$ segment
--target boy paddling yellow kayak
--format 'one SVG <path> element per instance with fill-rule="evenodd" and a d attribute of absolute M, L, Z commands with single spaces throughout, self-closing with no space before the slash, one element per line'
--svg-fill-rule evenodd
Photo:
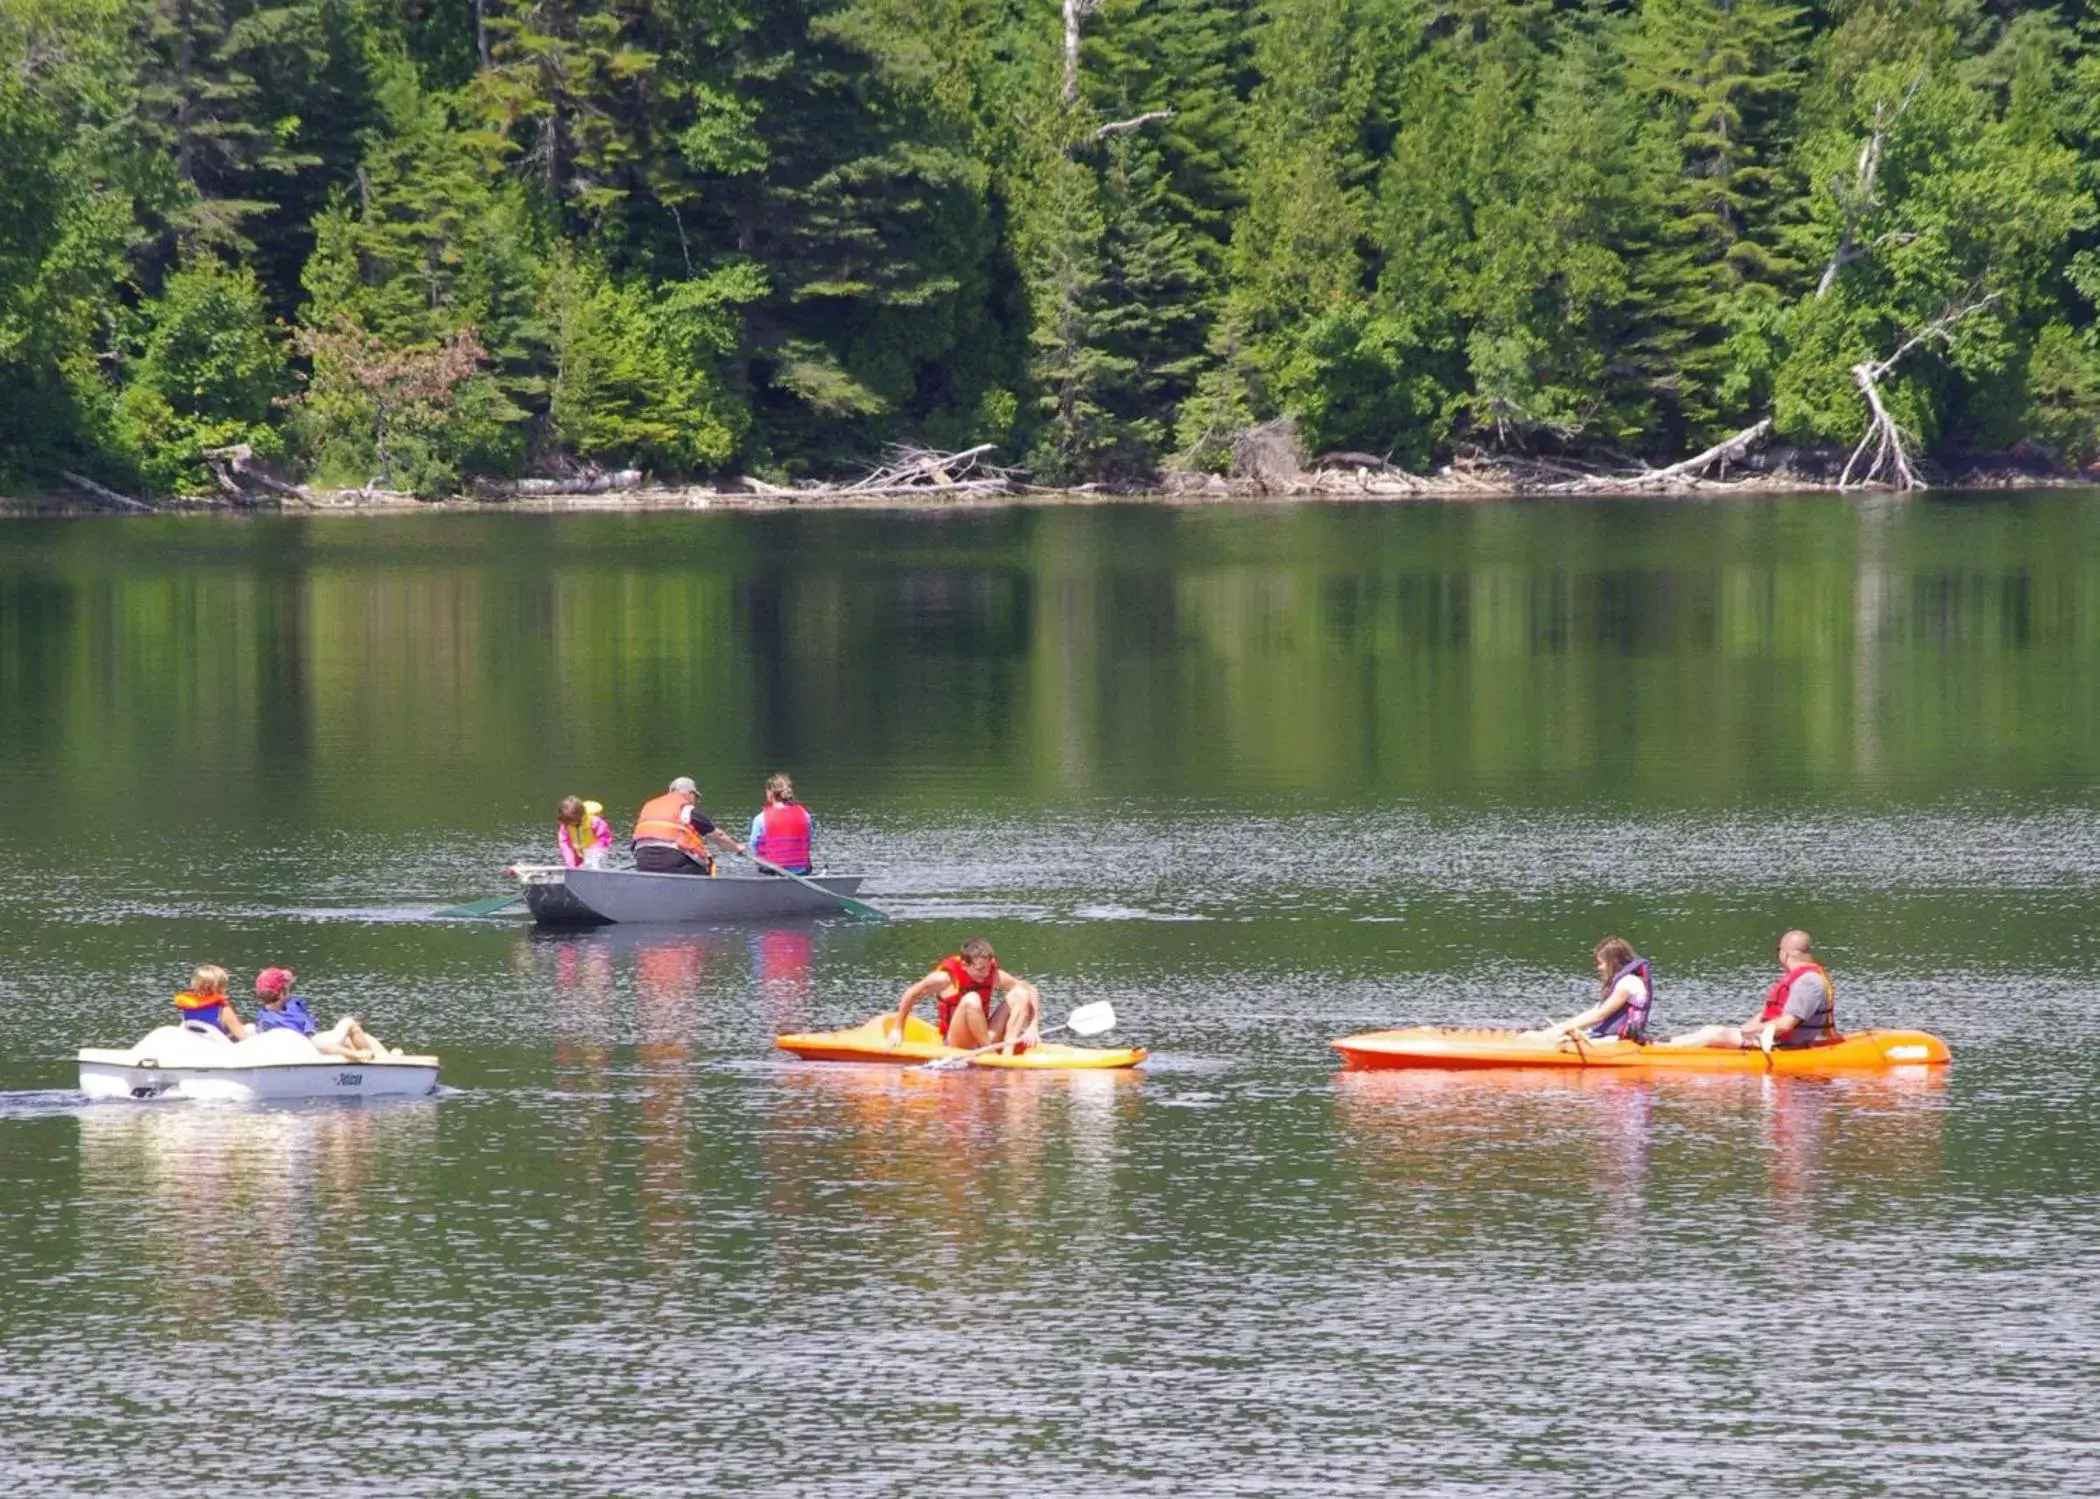
<path fill-rule="evenodd" d="M 1033 983 L 999 967 L 991 943 L 974 937 L 903 992 L 895 1011 L 878 1014 L 854 1029 L 779 1036 L 775 1045 L 806 1060 L 917 1064 L 940 1068 L 967 1066 L 1025 1069 L 1093 1069 L 1134 1067 L 1147 1058 L 1144 1048 L 1106 1050 L 1043 1043 L 1042 1035 L 1067 1030 L 1084 1037 L 1112 1030 L 1117 1020 L 1111 1004 L 1098 1002 L 1076 1008 L 1060 1025 L 1041 1027 L 1041 995 Z M 936 1000 L 936 1022 L 930 1024 L 913 1013 L 928 998 Z"/>

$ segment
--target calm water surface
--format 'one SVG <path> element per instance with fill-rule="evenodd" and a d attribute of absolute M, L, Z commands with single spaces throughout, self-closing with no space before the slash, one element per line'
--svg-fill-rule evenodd
<path fill-rule="evenodd" d="M 2100 1070 L 2100 495 L 2013 498 L 1448 507 L 1103 508 L 938 515 L 697 515 L 19 522 L 0 528 L 0 774 L 15 855 L 0 867 L 0 1467 L 23 1493 L 807 1493 L 1776 1493 L 2099 1493 L 2095 1083 Z M 1944 1078 L 1872 1080 L 1462 1078 L 1337 1073 L 1331 1037 L 1404 1021 L 1528 1022 L 1585 1004 L 1588 947 L 1619 930 L 1657 958 L 1665 1028 L 1748 1014 L 1782 927 L 1816 932 L 1849 1025 L 1916 1024 L 1955 1046 Z M 537 934 L 518 922 L 430 920 L 546 846 L 552 804 L 569 791 L 604 799 L 620 824 L 672 774 L 694 774 L 718 816 L 741 825 L 770 769 L 796 773 L 832 867 L 864 868 L 891 924 Z M 71 1091 L 76 1046 L 134 1040 L 199 960 L 294 966 L 315 1005 L 445 1058 L 442 1096 L 389 1107 L 84 1106 Z M 768 1049 L 776 1031 L 858 1022 L 972 932 L 1044 985 L 1053 1012 L 1107 997 L 1156 1060 L 1145 1076 L 932 1075 L 791 1064 Z"/>

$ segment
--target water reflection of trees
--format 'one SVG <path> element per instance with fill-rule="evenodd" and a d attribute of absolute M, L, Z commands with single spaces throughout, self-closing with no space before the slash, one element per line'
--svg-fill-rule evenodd
<path fill-rule="evenodd" d="M 15 705 L 2 749 L 48 766 L 68 799 L 99 794 L 127 764 L 166 760 L 237 807 L 258 769 L 312 769 L 376 831 L 451 820 L 461 775 L 491 788 L 541 785 L 549 766 L 628 766 L 633 724 L 651 724 L 650 743 L 704 742 L 715 764 L 919 762 L 929 725 L 942 735 L 948 772 L 1058 790 L 1145 767 L 1157 785 L 1198 785 L 1227 770 L 1322 783 L 1440 784 L 1543 772 L 1701 798 L 1782 772 L 1831 780 L 1898 772 L 1923 785 L 1958 785 L 1966 768 L 1988 763 L 1999 782 L 2093 765 L 2100 697 L 2060 690 L 2100 642 L 2093 506 L 2035 502 L 1961 508 L 1764 500 L 1736 507 L 1558 506 L 1221 513 L 1044 512 L 961 533 L 943 553 L 921 550 L 918 532 L 839 517 L 783 521 L 788 535 L 714 518 L 702 547 L 665 548 L 696 521 L 472 523 L 438 532 L 416 519 L 371 551 L 334 545 L 328 532 L 267 527 L 190 556 L 141 534 L 75 526 L 25 569 L 0 566 L 0 687 Z M 653 763 L 588 789 L 618 809 L 663 774 Z"/>

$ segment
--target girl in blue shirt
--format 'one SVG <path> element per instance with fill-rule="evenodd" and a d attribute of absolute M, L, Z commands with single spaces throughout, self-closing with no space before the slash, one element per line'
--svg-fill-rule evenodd
<path fill-rule="evenodd" d="M 331 1028 L 322 1032 L 303 999 L 290 993 L 296 975 L 289 969 L 271 966 L 260 973 L 255 985 L 259 1003 L 256 1026 L 259 1031 L 286 1029 L 306 1037 L 324 1054 L 362 1062 L 376 1061 L 389 1053 L 385 1045 L 366 1033 L 355 1016 L 344 1016 Z"/>

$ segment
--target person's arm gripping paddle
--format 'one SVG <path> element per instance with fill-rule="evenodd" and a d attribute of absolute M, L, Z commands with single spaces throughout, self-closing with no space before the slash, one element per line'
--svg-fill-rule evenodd
<path fill-rule="evenodd" d="M 939 995 L 951 983 L 948 975 L 943 969 L 936 969 L 905 989 L 898 1004 L 894 1033 L 890 1038 L 888 1049 L 895 1050 L 904 1040 L 910 1019 L 916 1006 L 925 1000 Z"/>
<path fill-rule="evenodd" d="M 1639 982 L 1630 977 L 1621 982 L 1605 1000 L 1578 1015 L 1548 1024 L 1535 1033 L 1542 1037 L 1564 1036 L 1577 1032 L 1588 1033 L 1624 1009 L 1633 996 L 1630 986 Z"/>
<path fill-rule="evenodd" d="M 1093 1036 L 1115 1028 L 1118 1020 L 1112 1005 L 1105 1000 L 1076 1008 L 1063 1023 L 1045 1028 L 1040 1034 L 1054 1034 L 1068 1029 L 1079 1036 Z M 921 1064 L 924 1069 L 935 1071 L 953 1070 L 965 1066 L 974 1058 L 1010 1044 L 1001 1040 L 988 1043 Z"/>
<path fill-rule="evenodd" d="M 1593 951 L 1593 962 L 1601 983 L 1600 999 L 1595 1005 L 1568 1019 L 1549 1023 L 1527 1035 L 1536 1039 L 1559 1039 L 1575 1037 L 1645 1040 L 1647 1021 L 1652 1008 L 1651 969 L 1624 938 L 1613 936 L 1601 940 Z"/>
<path fill-rule="evenodd" d="M 702 840 L 720 850 L 748 857 L 750 852 L 747 847 L 717 825 L 703 812 L 696 807 L 690 806 L 685 809 L 682 819 L 699 833 Z"/>

